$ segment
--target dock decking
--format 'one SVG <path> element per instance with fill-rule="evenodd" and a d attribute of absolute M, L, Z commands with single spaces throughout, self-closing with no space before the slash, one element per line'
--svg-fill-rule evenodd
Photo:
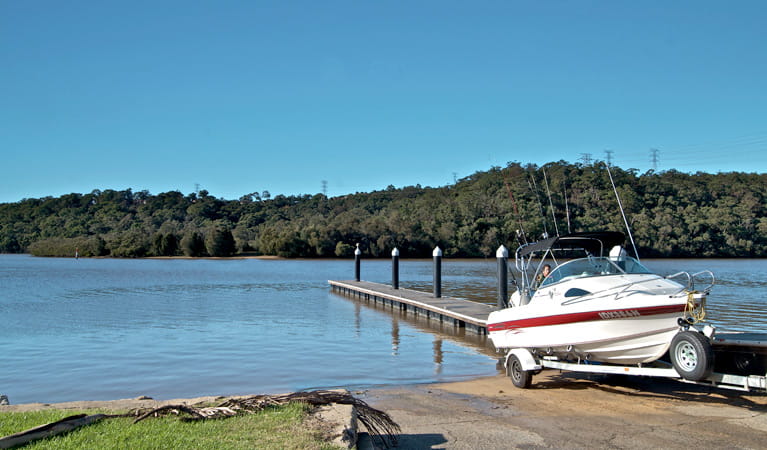
<path fill-rule="evenodd" d="M 388 285 L 373 282 L 346 280 L 341 281 L 328 280 L 332 290 L 348 296 L 384 304 L 407 312 L 411 311 L 417 315 L 425 316 L 429 319 L 445 323 L 451 323 L 457 327 L 462 327 L 479 334 L 487 334 L 487 319 L 491 311 L 497 310 L 494 306 L 463 299 L 447 297 L 434 298 L 430 293 L 401 288 L 395 289 Z"/>

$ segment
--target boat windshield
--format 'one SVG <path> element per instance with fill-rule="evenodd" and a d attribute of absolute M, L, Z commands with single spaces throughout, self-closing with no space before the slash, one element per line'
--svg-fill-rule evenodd
<path fill-rule="evenodd" d="M 650 274 L 652 272 L 635 259 L 631 257 L 625 256 L 620 258 L 602 257 L 594 257 L 582 258 L 569 261 L 560 265 L 554 269 L 547 278 L 542 281 L 541 286 L 545 286 L 568 279 L 587 277 L 623 274 Z"/>

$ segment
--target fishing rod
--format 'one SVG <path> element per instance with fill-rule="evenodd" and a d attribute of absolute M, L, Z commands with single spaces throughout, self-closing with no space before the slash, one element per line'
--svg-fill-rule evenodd
<path fill-rule="evenodd" d="M 634 250 L 637 261 L 640 259 L 638 253 L 632 233 L 623 208 L 622 203 L 615 184 L 608 164 L 605 164 L 615 195 L 626 227 L 632 246 Z"/>
<path fill-rule="evenodd" d="M 568 200 L 566 188 L 566 185 L 563 181 L 564 198 L 565 202 L 566 214 L 567 224 L 568 230 L 568 234 L 571 233 L 571 226 L 569 212 Z"/>
<path fill-rule="evenodd" d="M 540 213 L 542 218 L 542 223 L 545 237 L 548 237 L 548 232 L 547 232 L 545 215 L 537 190 L 537 185 L 533 176 L 528 171 L 528 185 L 535 196 L 536 200 L 538 204 Z M 531 185 L 530 180 L 533 180 Z"/>
<path fill-rule="evenodd" d="M 517 218 L 519 225 L 519 230 L 517 230 L 516 237 L 518 244 L 522 245 L 523 241 L 525 244 L 527 243 L 526 234 L 523 227 L 523 223 L 518 209 L 517 204 L 509 183 L 508 182 L 505 173 L 502 178 L 508 194 L 511 200 L 514 212 Z"/>
<path fill-rule="evenodd" d="M 542 167 L 542 170 L 546 189 L 550 207 L 555 229 L 556 236 L 559 236 L 559 233 L 553 205 L 551 193 L 549 187 L 545 170 L 545 167 Z"/>

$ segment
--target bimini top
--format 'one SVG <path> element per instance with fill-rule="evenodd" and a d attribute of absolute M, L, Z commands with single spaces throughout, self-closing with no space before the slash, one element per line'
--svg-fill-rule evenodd
<path fill-rule="evenodd" d="M 583 250 L 600 257 L 604 251 L 608 251 L 613 247 L 617 245 L 623 245 L 625 241 L 625 236 L 622 232 L 606 231 L 600 232 L 585 232 L 573 233 L 546 239 L 524 245 L 518 248 L 517 253 L 517 257 L 523 257 L 532 253 L 539 252 L 544 252 L 550 249 L 559 250 Z"/>

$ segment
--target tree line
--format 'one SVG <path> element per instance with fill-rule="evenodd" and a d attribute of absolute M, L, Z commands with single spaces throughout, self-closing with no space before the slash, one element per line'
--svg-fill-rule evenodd
<path fill-rule="evenodd" d="M 387 257 L 395 246 L 407 257 L 428 257 L 437 245 L 450 257 L 491 257 L 501 243 L 513 249 L 524 235 L 529 241 L 546 234 L 602 230 L 626 230 L 604 163 L 576 164 L 560 161 L 540 166 L 515 162 L 481 171 L 442 187 L 410 186 L 329 198 L 322 194 L 292 196 L 251 193 L 234 200 L 219 199 L 205 191 L 185 195 L 177 191 L 153 195 L 146 191 L 95 190 L 86 194 L 71 194 L 0 204 L 0 252 L 53 256 L 107 256 L 111 257 L 273 255 L 288 257 L 349 257 L 358 243 L 366 257 Z M 767 175 L 750 173 L 684 173 L 673 170 L 639 174 L 636 169 L 610 168 L 641 256 L 651 257 L 767 257 Z"/>

